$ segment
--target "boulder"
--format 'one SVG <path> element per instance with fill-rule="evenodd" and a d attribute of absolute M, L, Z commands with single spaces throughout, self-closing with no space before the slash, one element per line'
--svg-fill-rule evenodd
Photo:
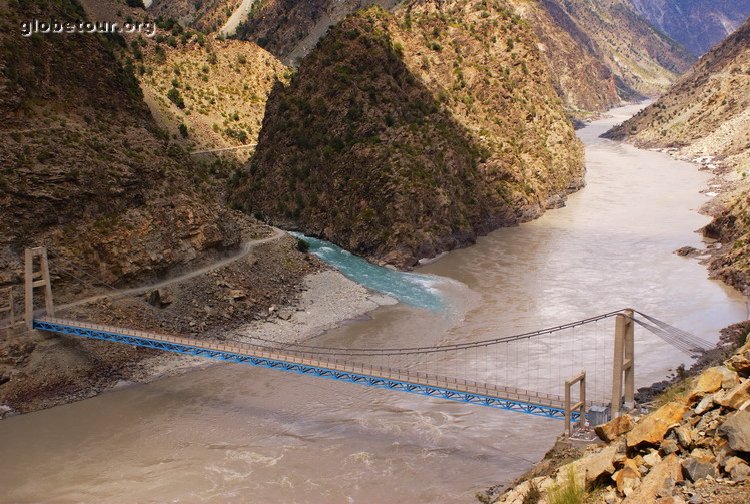
<path fill-rule="evenodd" d="M 746 401 L 750 400 L 750 379 L 748 379 L 731 389 L 726 391 L 719 399 L 719 403 L 726 408 L 737 409 Z"/>
<path fill-rule="evenodd" d="M 717 369 L 723 374 L 722 387 L 725 390 L 730 389 L 738 385 L 740 381 L 739 375 L 733 370 L 731 370 L 725 366 L 721 366 Z"/>
<path fill-rule="evenodd" d="M 557 477 L 558 484 L 564 483 L 570 472 L 572 471 L 578 483 L 582 486 L 587 485 L 595 481 L 602 476 L 607 474 L 612 475 L 615 471 L 613 460 L 617 453 L 618 448 L 617 444 L 612 444 L 607 446 L 600 450 L 587 455 L 577 460 L 563 466 L 558 470 Z"/>
<path fill-rule="evenodd" d="M 727 458 L 727 459 L 723 461 L 722 466 L 727 473 L 731 472 L 737 465 L 742 464 L 747 464 L 744 460 L 736 456 L 732 456 Z"/>
<path fill-rule="evenodd" d="M 643 457 L 644 464 L 650 468 L 655 466 L 661 462 L 662 458 L 656 450 L 652 450 L 652 451 Z"/>
<path fill-rule="evenodd" d="M 637 504 L 654 502 L 658 496 L 664 496 L 671 495 L 673 489 L 677 481 L 682 481 L 682 470 L 679 459 L 676 455 L 672 454 L 658 462 L 642 480 L 640 484 L 623 502 L 623 504 Z"/>
<path fill-rule="evenodd" d="M 750 343 L 747 343 L 730 358 L 727 362 L 728 366 L 729 366 L 742 376 L 747 377 L 750 375 Z"/>
<path fill-rule="evenodd" d="M 616 484 L 617 490 L 623 495 L 628 496 L 632 494 L 640 482 L 641 475 L 636 464 L 632 459 L 627 459 L 622 469 L 618 470 L 612 475 L 612 479 Z"/>
<path fill-rule="evenodd" d="M 146 293 L 146 299 L 148 303 L 155 307 L 164 308 L 175 302 L 172 294 L 169 290 L 164 288 L 160 288 Z"/>
<path fill-rule="evenodd" d="M 642 444 L 659 445 L 669 430 L 680 423 L 684 414 L 689 410 L 688 406 L 684 404 L 676 402 L 670 402 L 643 418 L 631 431 L 627 433 L 627 447 L 634 447 Z"/>
<path fill-rule="evenodd" d="M 709 476 L 716 477 L 716 471 L 712 458 L 707 456 L 700 456 L 692 455 L 681 462 L 684 475 L 689 479 L 694 482 L 701 480 Z"/>
<path fill-rule="evenodd" d="M 719 434 L 726 437 L 729 442 L 729 446 L 732 450 L 746 452 L 750 452 L 750 411 L 739 411 L 729 416 L 719 428 Z"/>
<path fill-rule="evenodd" d="M 676 452 L 680 449 L 679 444 L 673 439 L 665 439 L 660 445 L 660 449 L 662 453 L 666 456 Z"/>
<path fill-rule="evenodd" d="M 655 501 L 655 504 L 686 504 L 686 502 L 679 494 L 674 496 L 660 497 Z"/>
<path fill-rule="evenodd" d="M 691 432 L 688 428 L 682 426 L 678 426 L 674 431 L 677 440 L 682 448 L 686 450 L 690 449 L 692 446 L 693 440 Z"/>
<path fill-rule="evenodd" d="M 628 432 L 634 427 L 635 423 L 630 415 L 625 414 L 615 418 L 604 424 L 595 427 L 595 432 L 600 439 L 608 443 L 611 442 L 619 436 Z"/>
<path fill-rule="evenodd" d="M 700 415 L 713 408 L 714 404 L 714 394 L 710 394 L 702 398 L 701 400 L 695 408 L 695 414 Z"/>
<path fill-rule="evenodd" d="M 744 481 L 750 480 L 750 466 L 743 461 L 733 466 L 729 473 L 733 481 L 739 482 Z"/>
<path fill-rule="evenodd" d="M 722 388 L 722 384 L 725 378 L 725 372 L 718 367 L 714 367 L 708 369 L 701 373 L 693 385 L 689 395 L 689 400 L 692 401 L 698 398 L 717 391 Z M 725 367 L 724 370 L 728 371 Z"/>
<path fill-rule="evenodd" d="M 230 299 L 237 301 L 245 299 L 247 297 L 247 293 L 245 291 L 238 289 L 230 289 L 227 293 Z"/>

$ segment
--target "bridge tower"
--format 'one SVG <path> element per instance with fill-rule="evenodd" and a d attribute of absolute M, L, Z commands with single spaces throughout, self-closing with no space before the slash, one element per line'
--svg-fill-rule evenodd
<path fill-rule="evenodd" d="M 25 321 L 27 329 L 33 329 L 34 309 L 34 290 L 38 288 L 44 288 L 44 295 L 46 314 L 49 316 L 54 316 L 54 305 L 52 295 L 47 252 L 46 247 L 36 247 L 25 249 L 25 273 L 24 277 L 25 299 Z M 35 266 L 38 262 L 38 269 L 35 271 Z"/>
<path fill-rule="evenodd" d="M 627 409 L 634 407 L 635 378 L 634 357 L 634 311 L 629 308 L 616 316 L 612 387 L 611 418 L 618 417 L 623 406 Z"/>

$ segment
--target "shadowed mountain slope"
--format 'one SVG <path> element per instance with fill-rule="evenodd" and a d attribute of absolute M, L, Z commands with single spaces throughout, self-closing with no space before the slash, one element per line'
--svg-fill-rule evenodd
<path fill-rule="evenodd" d="M 273 220 L 331 240 L 359 254 L 401 266 L 413 265 L 418 260 L 475 240 L 476 234 L 536 217 L 582 183 L 583 167 L 582 148 L 553 88 L 534 33 L 506 4 L 462 1 L 447 2 L 415 2 L 397 11 L 397 16 L 375 7 L 354 14 L 332 29 L 305 60 L 287 88 L 280 85 L 271 94 L 256 152 L 236 193 L 236 201 L 248 211 L 260 213 Z"/>

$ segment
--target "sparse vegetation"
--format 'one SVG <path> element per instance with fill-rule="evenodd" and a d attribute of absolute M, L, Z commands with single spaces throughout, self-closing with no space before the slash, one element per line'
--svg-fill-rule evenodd
<path fill-rule="evenodd" d="M 566 180 L 582 168 L 580 147 L 547 79 L 540 59 L 530 59 L 523 65 L 512 64 L 505 50 L 486 44 L 499 18 L 509 21 L 517 49 L 537 46 L 534 37 L 527 26 L 512 21 L 512 14 L 488 3 L 489 16 L 463 27 L 464 3 L 458 2 L 441 13 L 430 3 L 409 10 L 411 28 L 406 31 L 405 10 L 394 15 L 375 7 L 363 10 L 331 30 L 268 107 L 268 121 L 248 172 L 235 192 L 241 207 L 317 229 L 327 229 L 334 240 L 354 244 L 354 252 L 381 257 L 398 245 L 401 252 L 395 263 L 414 261 L 408 249 L 442 247 L 444 237 L 459 232 L 470 236 L 489 214 L 511 216 L 515 205 L 521 206 L 554 187 L 567 187 Z M 497 176 L 485 183 L 478 167 L 486 163 L 496 166 L 534 165 L 534 183 L 514 180 L 517 175 Z M 566 138 L 567 149 L 550 151 L 544 139 L 552 130 Z M 341 199 L 361 202 L 342 212 L 319 212 Z M 419 238 L 412 229 L 420 214 L 430 216 Z M 427 46 L 442 53 L 430 62 L 424 54 L 414 59 Z M 442 43 L 450 29 L 454 38 L 471 37 L 460 44 Z M 231 112 L 223 118 L 228 135 L 235 129 Z M 388 195 L 361 189 L 365 187 L 389 187 Z M 283 164 L 276 154 L 284 146 Z M 386 230 L 404 228 L 400 236 Z M 515 145 L 511 151 L 502 150 L 505 143 Z M 440 195 L 426 188 L 441 187 Z M 502 81 L 493 76 L 508 75 Z"/>
<path fill-rule="evenodd" d="M 574 474 L 571 469 L 566 476 L 563 483 L 552 486 L 547 492 L 547 500 L 549 504 L 585 504 L 586 492 L 584 488 L 578 483 Z"/>

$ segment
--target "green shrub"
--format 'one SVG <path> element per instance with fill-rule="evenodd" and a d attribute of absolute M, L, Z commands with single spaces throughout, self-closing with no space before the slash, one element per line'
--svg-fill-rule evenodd
<path fill-rule="evenodd" d="M 540 491 L 537 485 L 531 480 L 529 490 L 526 494 L 523 499 L 522 504 L 538 504 L 542 496 Z"/>
<path fill-rule="evenodd" d="M 179 130 L 180 135 L 184 138 L 187 138 L 189 135 L 187 126 L 183 123 L 181 123 L 178 128 Z"/>
<path fill-rule="evenodd" d="M 586 499 L 586 493 L 584 488 L 578 484 L 575 475 L 571 469 L 566 476 L 566 479 L 560 484 L 553 485 L 547 492 L 547 500 L 549 504 L 584 504 Z"/>
<path fill-rule="evenodd" d="M 183 109 L 185 108 L 185 104 L 183 99 L 178 89 L 173 87 L 168 91 L 167 95 L 168 99 L 174 103 L 178 108 Z"/>
<path fill-rule="evenodd" d="M 309 243 L 306 241 L 302 239 L 298 238 L 296 246 L 297 250 L 301 252 L 306 253 L 309 251 Z"/>

